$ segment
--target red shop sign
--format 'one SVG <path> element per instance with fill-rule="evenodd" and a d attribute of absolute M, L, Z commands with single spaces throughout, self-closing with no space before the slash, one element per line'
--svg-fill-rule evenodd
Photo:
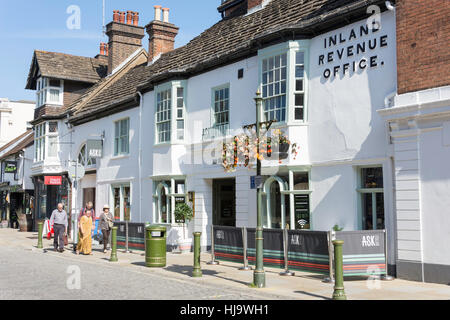
<path fill-rule="evenodd" d="M 62 176 L 45 176 L 44 179 L 44 184 L 47 185 L 61 185 L 62 183 Z"/>

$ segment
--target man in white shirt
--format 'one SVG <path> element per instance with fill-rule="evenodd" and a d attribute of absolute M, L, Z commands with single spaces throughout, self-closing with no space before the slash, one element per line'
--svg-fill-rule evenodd
<path fill-rule="evenodd" d="M 53 224 L 54 232 L 54 250 L 62 253 L 64 250 L 64 238 L 67 234 L 67 230 L 68 224 L 67 214 L 65 210 L 63 210 L 63 204 L 59 203 L 56 208 L 52 213 L 50 220 L 50 224 Z"/>

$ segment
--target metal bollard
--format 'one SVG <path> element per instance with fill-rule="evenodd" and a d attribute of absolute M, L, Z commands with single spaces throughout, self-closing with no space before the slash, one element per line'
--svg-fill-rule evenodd
<path fill-rule="evenodd" d="M 200 240 L 201 232 L 195 232 L 193 233 L 194 237 L 194 258 L 193 277 L 202 277 L 201 265 L 200 264 Z"/>
<path fill-rule="evenodd" d="M 343 269 L 343 246 L 344 240 L 334 240 L 333 243 L 334 247 L 335 267 L 335 281 L 334 290 L 332 298 L 334 300 L 346 300 L 347 298 L 344 290 Z"/>
<path fill-rule="evenodd" d="M 43 222 L 41 221 L 42 222 L 38 222 L 38 241 L 37 248 L 43 248 L 42 238 L 43 236 Z"/>
<path fill-rule="evenodd" d="M 117 231 L 118 227 L 117 226 L 113 226 L 115 227 L 112 227 L 111 252 L 110 262 L 116 262 L 118 261 L 117 254 Z"/>
<path fill-rule="evenodd" d="M 215 226 L 211 225 L 211 254 L 212 260 L 208 262 L 207 263 L 207 264 L 212 265 L 218 265 L 219 263 L 219 262 L 215 260 L 214 242 L 214 237 L 215 239 L 214 232 L 214 227 Z"/>
<path fill-rule="evenodd" d="M 128 221 L 125 221 L 125 226 L 126 236 L 125 249 L 125 253 L 130 253 L 129 248 L 129 226 Z"/>
<path fill-rule="evenodd" d="M 244 266 L 239 268 L 238 270 L 244 270 L 242 271 L 252 270 L 252 269 L 249 265 L 248 267 L 247 250 L 247 231 L 246 227 L 244 227 L 242 228 L 243 246 L 243 250 Z"/>
<path fill-rule="evenodd" d="M 327 234 L 328 247 L 329 261 L 329 276 L 324 278 L 321 282 L 328 283 L 334 282 L 333 275 L 333 246 L 332 241 L 335 237 L 335 234 L 333 234 L 333 231 L 329 231 Z"/>
<path fill-rule="evenodd" d="M 285 269 L 284 271 L 279 273 L 279 275 L 284 276 L 294 276 L 295 274 L 295 272 L 290 271 L 288 267 L 288 231 L 289 230 L 285 229 L 283 231 L 283 243 L 284 255 L 285 265 Z"/>

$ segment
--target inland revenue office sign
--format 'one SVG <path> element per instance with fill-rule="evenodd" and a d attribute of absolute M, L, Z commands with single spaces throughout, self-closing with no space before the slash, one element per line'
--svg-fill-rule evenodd
<path fill-rule="evenodd" d="M 323 51 L 317 58 L 319 67 L 324 66 L 322 74 L 323 78 L 327 80 L 332 77 L 343 76 L 349 75 L 359 71 L 363 71 L 384 65 L 384 61 L 380 59 L 376 51 L 380 49 L 388 46 L 388 35 L 383 33 L 380 28 L 374 28 L 365 23 L 356 27 L 328 36 L 323 39 Z"/>

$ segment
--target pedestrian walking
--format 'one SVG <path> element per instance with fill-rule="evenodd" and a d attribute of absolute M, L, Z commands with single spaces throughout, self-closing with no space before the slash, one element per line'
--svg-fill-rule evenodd
<path fill-rule="evenodd" d="M 67 214 L 62 203 L 58 203 L 57 208 L 52 213 L 50 220 L 50 225 L 54 224 L 53 225 L 54 233 L 54 250 L 62 253 L 64 250 L 64 239 L 67 235 L 67 231 L 68 223 Z"/>
<path fill-rule="evenodd" d="M 93 203 L 90 201 L 85 204 L 85 208 L 81 209 L 78 218 L 78 224 L 80 221 L 81 217 L 85 215 L 87 210 L 90 210 L 91 212 L 91 217 L 95 227 L 96 216 L 95 211 L 93 208 Z"/>
<path fill-rule="evenodd" d="M 92 240 L 93 224 L 91 215 L 93 211 L 89 210 L 86 210 L 84 215 L 80 218 L 79 228 L 78 239 L 79 239 L 76 250 L 76 254 L 82 253 L 86 255 L 92 255 Z"/>
<path fill-rule="evenodd" d="M 110 213 L 110 208 L 108 205 L 104 205 L 102 214 L 100 215 L 99 222 L 99 227 L 101 230 L 103 237 L 103 244 L 104 248 L 103 252 L 106 253 L 107 251 L 107 247 L 109 243 L 109 239 L 112 227 L 113 227 L 114 218 L 111 212 Z"/>

